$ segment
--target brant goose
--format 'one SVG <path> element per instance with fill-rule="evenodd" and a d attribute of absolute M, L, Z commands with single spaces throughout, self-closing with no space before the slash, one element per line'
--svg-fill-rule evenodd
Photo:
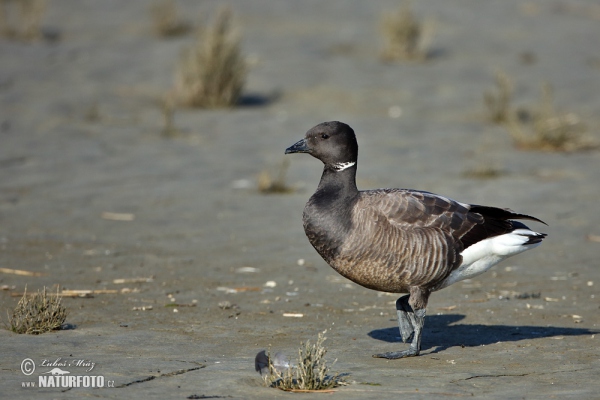
<path fill-rule="evenodd" d="M 355 183 L 358 148 L 354 130 L 345 123 L 334 121 L 322 123 L 309 130 L 304 138 L 285 150 L 285 153 L 308 153 L 323 162 L 324 168 L 318 187 L 304 208 L 303 223 L 308 240 L 325 261 L 341 275 L 366 288 L 393 293 L 409 293 L 396 301 L 399 329 L 404 343 L 413 338 L 408 350 L 376 354 L 372 357 L 394 359 L 419 355 L 426 308 L 430 294 L 459 281 L 477 276 L 508 257 L 538 246 L 547 234 L 533 232 L 516 218 L 546 223 L 534 217 L 513 212 L 509 209 L 467 204 L 428 192 L 408 189 L 382 189 L 359 191 Z"/>

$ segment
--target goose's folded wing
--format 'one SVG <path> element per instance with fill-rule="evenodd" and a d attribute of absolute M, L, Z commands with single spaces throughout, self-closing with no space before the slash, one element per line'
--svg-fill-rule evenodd
<path fill-rule="evenodd" d="M 361 226 L 360 232 L 370 238 L 369 242 L 362 244 L 361 251 L 367 253 L 371 258 L 376 257 L 380 262 L 398 266 L 398 271 L 394 272 L 399 278 L 413 285 L 428 285 L 445 279 L 449 273 L 460 265 L 462 259 L 460 254 L 464 247 L 459 239 L 483 218 L 477 214 L 470 215 L 467 205 L 429 193 L 397 189 L 386 189 L 363 192 L 359 204 L 360 209 L 357 216 L 357 224 Z"/>
<path fill-rule="evenodd" d="M 510 209 L 466 204 L 435 194 L 422 191 L 398 189 L 386 189 L 366 192 L 368 200 L 364 203 L 377 204 L 377 212 L 391 224 L 405 230 L 412 230 L 424 228 L 434 228 L 453 239 L 461 250 L 487 238 L 507 233 L 515 229 L 515 220 L 522 219 L 545 223 L 532 216 L 516 213 Z"/>
<path fill-rule="evenodd" d="M 389 223 L 402 229 L 409 230 L 419 228 L 436 228 L 447 235 L 459 239 L 475 225 L 483 223 L 484 219 L 480 214 L 470 212 L 470 205 L 428 192 L 398 189 L 385 189 L 365 192 L 365 199 L 364 203 L 377 208 L 377 212 L 381 217 L 386 218 Z"/>

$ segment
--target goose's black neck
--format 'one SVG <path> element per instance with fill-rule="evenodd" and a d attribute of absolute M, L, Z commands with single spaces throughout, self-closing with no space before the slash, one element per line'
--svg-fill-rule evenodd
<path fill-rule="evenodd" d="M 348 204 L 352 202 L 352 200 L 358 196 L 358 190 L 356 184 L 356 176 L 357 166 L 355 162 L 354 164 L 341 170 L 339 166 L 333 165 L 325 165 L 323 171 L 317 190 L 315 195 L 330 203 L 336 203 L 340 201 Z"/>
<path fill-rule="evenodd" d="M 305 231 L 311 243 L 326 261 L 333 260 L 353 226 L 352 218 L 354 207 L 360 196 L 355 183 L 356 165 L 340 169 L 339 165 L 325 165 L 319 185 L 316 191 L 309 200 L 304 210 L 303 219 Z"/>

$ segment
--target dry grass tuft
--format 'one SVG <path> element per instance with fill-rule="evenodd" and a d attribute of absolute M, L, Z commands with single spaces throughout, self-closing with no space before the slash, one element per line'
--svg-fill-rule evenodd
<path fill-rule="evenodd" d="M 42 292 L 38 292 L 28 296 L 26 291 L 11 314 L 8 315 L 9 321 L 9 329 L 14 332 L 20 334 L 40 334 L 54 330 L 59 330 L 66 320 L 67 314 L 66 308 L 60 304 L 62 298 L 57 291 L 56 295 L 48 295 L 45 286 Z"/>
<path fill-rule="evenodd" d="M 294 188 L 286 184 L 286 175 L 290 164 L 289 159 L 284 159 L 279 169 L 277 178 L 273 179 L 271 174 L 268 170 L 264 170 L 259 174 L 258 179 L 258 189 L 260 193 L 267 194 L 281 194 L 290 193 L 294 192 Z"/>
<path fill-rule="evenodd" d="M 179 103 L 186 106 L 205 108 L 216 108 L 231 107 L 235 105 L 241 94 L 247 76 L 247 67 L 240 49 L 240 39 L 233 26 L 231 10 L 227 8 L 221 8 L 211 26 L 199 29 L 198 37 L 194 45 L 185 51 L 177 70 L 175 92 Z"/>
<path fill-rule="evenodd" d="M 511 106 L 512 97 L 514 89 L 514 82 L 509 76 L 502 72 L 497 72 L 495 78 L 495 87 L 493 90 L 485 91 L 483 96 L 484 104 L 486 108 L 487 119 L 493 123 L 500 124 L 508 122 L 512 111 Z"/>
<path fill-rule="evenodd" d="M 161 135 L 165 137 L 177 137 L 180 133 L 176 127 L 174 121 L 175 111 L 175 107 L 173 99 L 169 96 L 167 96 L 160 101 L 160 107 L 162 114 L 164 123 Z"/>
<path fill-rule="evenodd" d="M 162 37 L 173 37 L 185 35 L 191 30 L 191 25 L 179 17 L 175 0 L 162 0 L 162 1 L 153 5 L 151 9 L 151 14 L 153 19 L 154 27 L 156 34 Z"/>
<path fill-rule="evenodd" d="M 525 150 L 554 151 L 569 152 L 595 149 L 599 147 L 599 143 L 590 136 L 585 125 L 575 113 L 561 113 L 554 108 L 552 88 L 548 83 L 542 86 L 542 93 L 539 106 L 530 113 L 512 113 L 508 122 L 508 129 L 517 148 Z"/>
<path fill-rule="evenodd" d="M 536 106 L 517 109 L 511 104 L 514 87 L 513 81 L 506 73 L 498 72 L 495 78 L 496 89 L 484 92 L 484 102 L 487 112 L 487 119 L 494 123 L 505 125 L 514 142 L 515 147 L 524 150 L 551 151 L 571 152 L 594 149 L 599 147 L 599 143 L 588 134 L 586 126 L 574 112 L 564 113 L 555 110 L 552 88 L 549 84 L 543 84 L 540 103 Z"/>
<path fill-rule="evenodd" d="M 508 173 L 495 159 L 494 155 L 495 155 L 494 149 L 496 145 L 491 136 L 487 136 L 472 153 L 475 159 L 471 165 L 463 171 L 462 176 L 466 178 L 482 180 L 489 180 L 498 178 Z"/>
<path fill-rule="evenodd" d="M 311 345 L 309 341 L 303 342 L 298 350 L 297 366 L 290 367 L 281 372 L 274 367 L 269 356 L 269 371 L 263 378 L 265 382 L 266 386 L 278 388 L 285 391 L 294 391 L 298 392 L 327 390 L 344 384 L 340 374 L 330 375 L 328 366 L 324 358 L 327 350 L 322 344 L 326 340 L 325 331 L 318 335 L 317 343 Z"/>
<path fill-rule="evenodd" d="M 494 179 L 506 174 L 506 172 L 499 168 L 494 165 L 485 163 L 486 164 L 480 164 L 473 167 L 464 171 L 463 176 L 468 178 L 484 180 L 490 179 Z"/>
<path fill-rule="evenodd" d="M 416 19 L 411 7 L 411 2 L 406 0 L 402 6 L 395 12 L 383 14 L 381 26 L 386 43 L 381 55 L 382 60 L 387 62 L 413 60 L 414 61 L 423 61 L 427 59 L 434 32 L 433 23 L 424 23 Z"/>
<path fill-rule="evenodd" d="M 7 38 L 15 40 L 31 41 L 41 39 L 43 35 L 41 28 L 41 24 L 45 10 L 45 0 L 0 0 L 0 35 Z"/>

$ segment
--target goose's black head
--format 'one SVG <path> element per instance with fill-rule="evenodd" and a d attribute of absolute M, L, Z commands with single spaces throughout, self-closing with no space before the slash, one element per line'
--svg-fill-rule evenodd
<path fill-rule="evenodd" d="M 296 153 L 308 153 L 314 157 L 322 161 L 326 166 L 339 171 L 350 167 L 356 164 L 358 152 L 358 146 L 355 134 L 352 128 L 344 123 L 336 121 L 332 121 L 319 124 L 312 128 L 306 133 L 305 138 L 299 141 L 285 150 L 285 154 Z"/>

